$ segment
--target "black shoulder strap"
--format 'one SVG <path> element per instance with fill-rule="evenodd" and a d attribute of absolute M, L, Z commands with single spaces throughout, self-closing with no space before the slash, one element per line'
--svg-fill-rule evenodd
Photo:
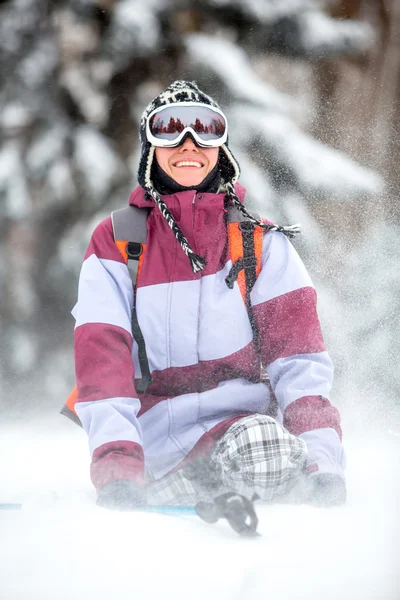
<path fill-rule="evenodd" d="M 255 254 L 254 233 L 255 225 L 250 221 L 240 223 L 239 227 L 242 233 L 243 255 L 243 267 L 245 275 L 246 289 L 246 306 L 253 333 L 253 338 L 255 346 L 260 357 L 259 338 L 259 331 L 254 316 L 250 295 L 257 278 L 256 271 L 256 266 L 257 262 Z"/>
<path fill-rule="evenodd" d="M 146 392 L 148 386 L 152 381 L 146 349 L 145 341 L 138 321 L 136 307 L 136 284 L 139 259 L 143 251 L 142 245 L 146 243 L 147 239 L 147 219 L 149 210 L 131 206 L 114 211 L 111 216 L 115 241 L 127 241 L 126 250 L 128 258 L 127 265 L 132 279 L 133 291 L 132 330 L 132 334 L 138 346 L 138 356 L 142 377 L 135 384 L 136 389 L 139 394 Z"/>

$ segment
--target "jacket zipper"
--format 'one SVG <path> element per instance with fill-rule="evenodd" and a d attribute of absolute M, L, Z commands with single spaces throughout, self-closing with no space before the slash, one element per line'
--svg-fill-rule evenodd
<path fill-rule="evenodd" d="M 192 202 L 192 225 L 193 233 L 195 230 L 195 206 L 196 194 L 195 192 Z"/>

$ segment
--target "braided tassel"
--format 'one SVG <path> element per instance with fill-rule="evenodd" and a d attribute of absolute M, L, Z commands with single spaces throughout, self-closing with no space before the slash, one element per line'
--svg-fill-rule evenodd
<path fill-rule="evenodd" d="M 186 255 L 189 259 L 193 273 L 197 273 L 203 269 L 207 263 L 205 259 L 194 253 L 188 241 L 177 224 L 165 203 L 156 191 L 150 187 L 149 192 L 156 203 L 161 213 L 174 233 L 175 237 Z"/>
<path fill-rule="evenodd" d="M 296 224 L 287 226 L 282 226 L 274 224 L 269 224 L 265 223 L 261 220 L 256 218 L 248 212 L 243 204 L 241 203 L 234 190 L 234 187 L 231 182 L 227 182 L 226 187 L 228 194 L 230 198 L 233 202 L 236 208 L 240 210 L 244 216 L 250 219 L 250 221 L 257 225 L 258 225 L 267 230 L 281 232 L 289 238 L 293 238 L 301 232 L 300 224 Z"/>
<path fill-rule="evenodd" d="M 281 226 L 273 224 L 266 224 L 260 223 L 260 224 L 264 229 L 268 229 L 270 231 L 277 231 L 282 233 L 291 239 L 295 237 L 297 234 L 301 233 L 301 228 L 300 224 L 296 224 L 288 226 Z"/>
<path fill-rule="evenodd" d="M 207 263 L 207 261 L 203 258 L 196 254 L 191 251 L 190 251 L 188 255 L 189 261 L 190 261 L 193 272 L 196 273 L 202 270 L 203 270 Z"/>

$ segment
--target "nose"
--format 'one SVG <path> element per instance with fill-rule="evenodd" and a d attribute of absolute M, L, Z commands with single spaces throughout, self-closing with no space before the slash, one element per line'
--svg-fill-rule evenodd
<path fill-rule="evenodd" d="M 186 151 L 193 151 L 198 152 L 198 148 L 195 143 L 191 135 L 188 135 L 184 141 L 179 148 L 179 152 Z"/>

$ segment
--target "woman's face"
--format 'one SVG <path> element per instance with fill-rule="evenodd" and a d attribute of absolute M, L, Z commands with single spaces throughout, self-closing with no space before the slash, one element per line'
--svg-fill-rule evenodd
<path fill-rule="evenodd" d="M 219 147 L 204 148 L 196 146 L 191 136 L 188 136 L 182 145 L 172 148 L 156 147 L 155 154 L 159 166 L 173 179 L 179 184 L 186 187 L 195 186 L 201 183 L 218 162 Z"/>

